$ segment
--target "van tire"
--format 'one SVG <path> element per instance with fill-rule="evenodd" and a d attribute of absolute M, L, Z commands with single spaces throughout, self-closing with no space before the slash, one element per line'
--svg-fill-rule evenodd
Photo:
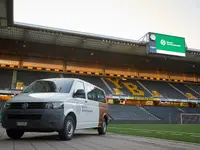
<path fill-rule="evenodd" d="M 24 131 L 15 129 L 6 129 L 6 134 L 7 132 L 8 137 L 14 140 L 19 139 L 24 135 Z"/>
<path fill-rule="evenodd" d="M 60 132 L 59 130 L 59 136 L 61 140 L 66 141 L 71 140 L 74 134 L 75 128 L 75 123 L 74 118 L 70 115 L 68 116 L 67 116 L 64 122 L 63 127 L 61 130 Z"/>
<path fill-rule="evenodd" d="M 102 121 L 101 127 L 98 128 L 98 131 L 99 135 L 105 135 L 107 130 L 107 120 L 104 118 Z"/>

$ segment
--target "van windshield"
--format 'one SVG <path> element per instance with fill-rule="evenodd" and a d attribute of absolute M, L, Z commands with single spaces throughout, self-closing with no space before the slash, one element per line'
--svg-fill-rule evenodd
<path fill-rule="evenodd" d="M 22 93 L 41 93 L 54 92 L 65 93 L 69 93 L 73 82 L 72 80 L 63 80 L 65 81 L 61 80 L 50 81 L 44 80 L 38 80 L 40 81 L 36 81 L 29 85 Z"/>

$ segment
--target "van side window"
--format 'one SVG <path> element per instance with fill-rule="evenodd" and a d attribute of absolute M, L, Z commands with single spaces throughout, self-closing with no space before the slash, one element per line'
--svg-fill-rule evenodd
<path fill-rule="evenodd" d="M 86 84 L 87 88 L 87 96 L 89 100 L 91 100 L 99 102 L 106 103 L 106 99 L 103 91 L 99 89 L 92 85 L 88 84 Z"/>
<path fill-rule="evenodd" d="M 106 103 L 106 99 L 103 91 L 97 88 L 95 90 L 97 98 L 96 100 L 99 102 Z"/>
<path fill-rule="evenodd" d="M 97 99 L 95 91 L 95 88 L 92 86 L 88 84 L 87 85 L 87 89 L 88 91 L 87 96 L 89 100 L 96 100 Z"/>
<path fill-rule="evenodd" d="M 85 93 L 85 90 L 83 82 L 77 82 L 74 90 L 75 94 L 78 90 L 84 90 Z M 86 98 L 85 95 L 82 97 L 80 97 L 85 99 Z"/>

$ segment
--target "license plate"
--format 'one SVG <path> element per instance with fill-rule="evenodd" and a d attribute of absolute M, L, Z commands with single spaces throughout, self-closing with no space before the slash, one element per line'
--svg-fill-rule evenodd
<path fill-rule="evenodd" d="M 27 122 L 17 122 L 17 126 L 27 126 Z"/>

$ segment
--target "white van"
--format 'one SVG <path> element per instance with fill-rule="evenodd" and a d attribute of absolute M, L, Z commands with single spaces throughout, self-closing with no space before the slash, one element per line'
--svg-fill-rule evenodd
<path fill-rule="evenodd" d="M 58 132 L 61 140 L 71 140 L 74 134 L 74 130 L 79 129 L 83 129 L 90 128 L 97 129 L 99 134 L 105 134 L 107 129 L 108 121 L 108 106 L 104 90 L 92 84 L 82 80 L 74 78 L 52 78 L 50 79 L 45 79 L 37 80 L 31 84 L 22 92 L 18 95 L 7 101 L 4 107 L 2 115 L 2 127 L 6 129 L 6 132 L 9 137 L 13 139 L 20 139 L 24 134 L 24 132 Z"/>

